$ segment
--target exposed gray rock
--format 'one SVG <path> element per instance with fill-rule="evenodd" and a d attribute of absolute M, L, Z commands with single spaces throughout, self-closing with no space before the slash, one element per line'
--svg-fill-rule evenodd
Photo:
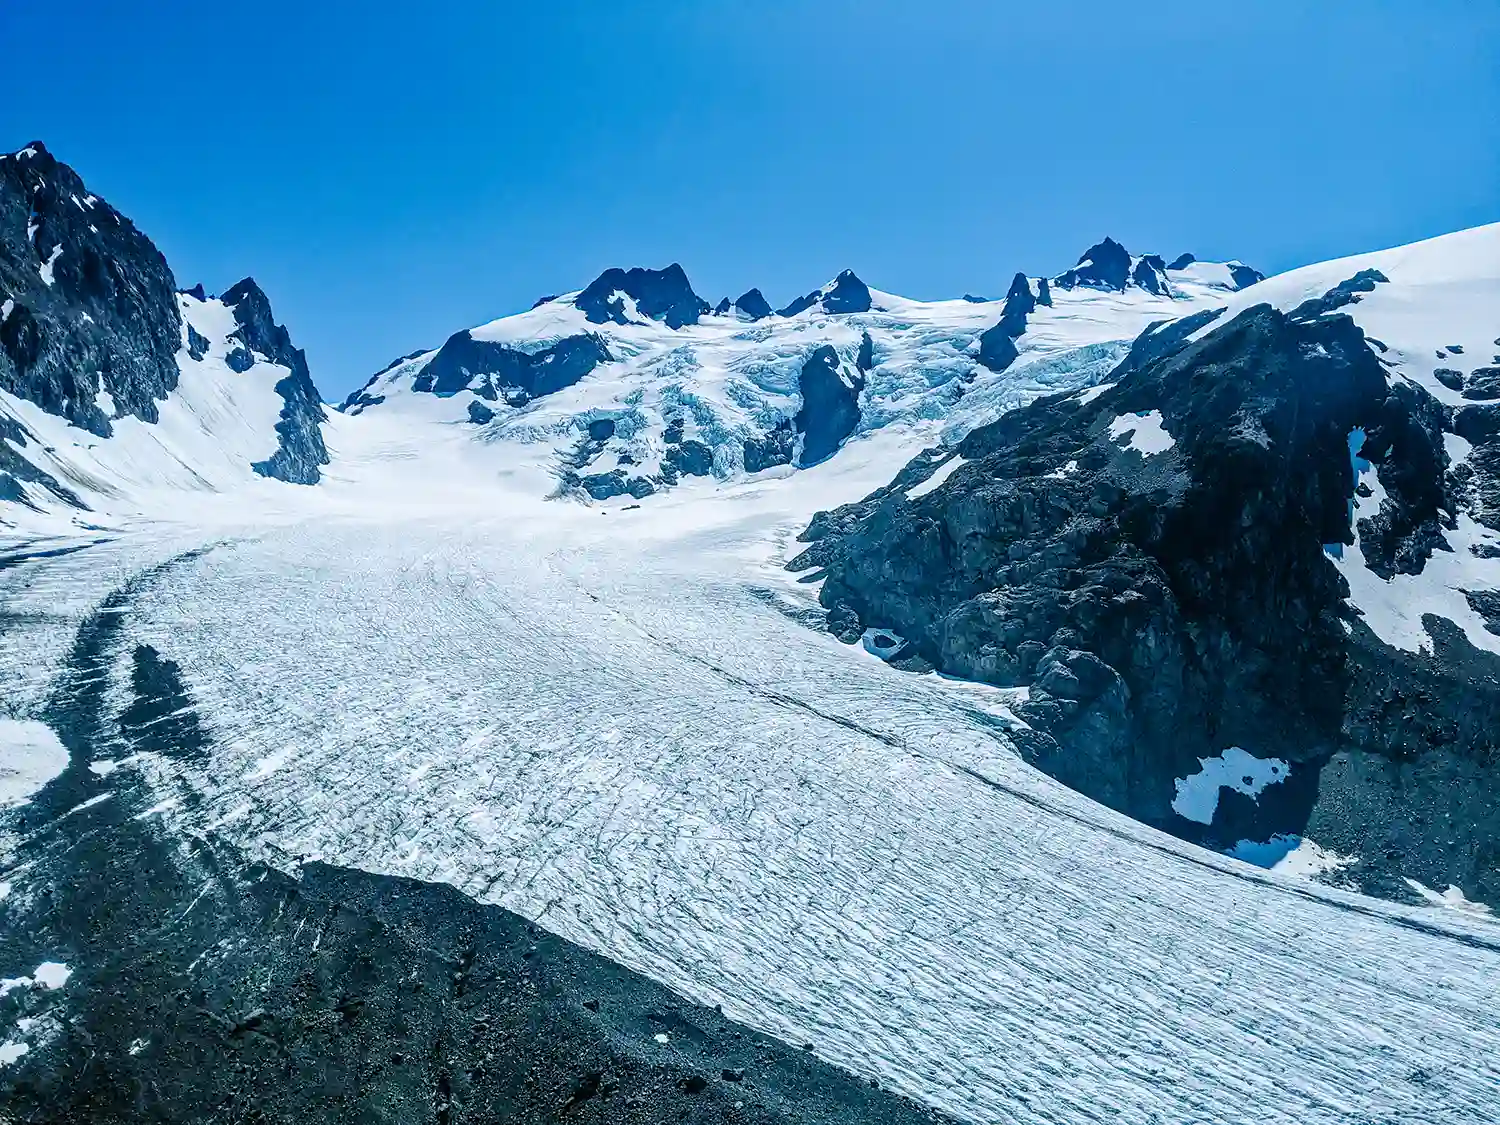
<path fill-rule="evenodd" d="M 628 323 L 624 305 L 614 294 L 623 293 L 632 298 L 639 313 L 662 322 L 673 329 L 697 323 L 700 317 L 710 311 L 710 306 L 693 291 L 684 271 L 679 264 L 674 263 L 662 270 L 635 268 L 628 270 L 613 268 L 606 270 L 574 299 L 574 303 L 592 323 Z"/>
<path fill-rule="evenodd" d="M 173 276 L 159 250 L 127 219 L 90 191 L 72 169 L 55 159 L 39 141 L 16 153 L 0 156 L 0 306 L 10 309 L 0 320 L 0 387 L 100 437 L 111 434 L 111 420 L 97 400 L 101 390 L 111 397 L 115 417 L 130 415 L 152 423 L 158 419 L 157 402 L 177 385 L 179 374 L 175 356 L 183 341 Z"/>
<path fill-rule="evenodd" d="M 317 484 L 321 466 L 330 463 L 320 428 L 327 418 L 302 350 L 293 346 L 287 328 L 274 322 L 269 300 L 252 278 L 245 278 L 225 292 L 221 299 L 232 311 L 237 327 L 229 338 L 238 344 L 226 356 L 226 361 L 234 370 L 247 371 L 257 355 L 289 369 L 289 374 L 277 382 L 275 389 L 285 402 L 276 428 L 279 448 L 269 459 L 252 464 L 255 471 L 265 476 L 303 485 Z"/>
<path fill-rule="evenodd" d="M 847 378 L 836 351 L 830 345 L 822 345 L 811 354 L 798 374 L 802 403 L 794 419 L 795 430 L 804 437 L 798 465 L 809 466 L 832 456 L 857 426 L 860 418 L 858 398 L 865 384 L 864 376 L 858 372 Z"/>
<path fill-rule="evenodd" d="M 1030 689 L 1018 742 L 1039 766 L 1094 797 L 1181 836 L 1219 847 L 1339 821 L 1338 839 L 1315 837 L 1364 857 L 1352 878 L 1389 894 L 1399 871 L 1500 902 L 1500 817 L 1475 813 L 1495 784 L 1500 750 L 1500 661 L 1440 618 L 1427 619 L 1440 644 L 1430 658 L 1399 652 L 1381 643 L 1344 601 L 1348 590 L 1324 545 L 1350 543 L 1351 452 L 1376 465 L 1388 500 L 1358 527 L 1367 563 L 1378 574 L 1420 573 L 1461 507 L 1493 517 L 1500 508 L 1500 405 L 1474 404 L 1452 415 L 1416 385 L 1392 382 L 1352 319 L 1329 311 L 1379 280 L 1360 276 L 1289 315 L 1258 305 L 1194 341 L 1213 313 L 1147 329 L 1097 397 L 1052 396 L 972 432 L 956 449 L 967 462 L 927 495 L 909 501 L 904 494 L 946 459 L 924 454 L 868 499 L 818 516 L 803 536 L 812 544 L 789 569 L 821 568 L 830 628 L 847 639 L 873 626 L 897 632 L 929 665 L 965 678 Z M 1253 800 L 1226 791 L 1212 825 L 1197 825 L 1172 810 L 1177 780 L 1231 746 L 1291 763 L 1290 777 Z M 1111 423 L 1156 410 L 1172 447 L 1147 456 L 1111 433 Z M 1477 446 L 1461 471 L 1450 472 L 1441 435 L 1452 426 Z M 1400 766 L 1361 768 L 1358 785 L 1344 785 L 1327 765 L 1364 755 Z M 1437 804 L 1466 810 L 1462 825 L 1430 815 Z"/>

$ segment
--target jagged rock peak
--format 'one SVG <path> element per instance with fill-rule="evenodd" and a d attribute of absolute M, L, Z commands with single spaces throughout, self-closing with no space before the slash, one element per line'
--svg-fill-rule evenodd
<path fill-rule="evenodd" d="M 155 423 L 158 402 L 177 386 L 179 375 L 175 357 L 183 335 L 175 297 L 176 283 L 161 252 L 121 214 L 87 189 L 75 170 L 55 159 L 42 143 L 36 141 L 13 153 L 0 154 L 0 300 L 9 310 L 0 329 L 0 387 L 101 437 L 112 434 L 111 420 L 130 415 Z"/>
<path fill-rule="evenodd" d="M 777 312 L 781 316 L 793 316 L 817 306 L 825 313 L 836 314 L 866 312 L 874 306 L 869 288 L 852 270 L 846 269 L 833 280 L 821 288 L 795 300 Z"/>
<path fill-rule="evenodd" d="M 773 315 L 773 310 L 766 299 L 758 288 L 752 288 L 735 300 L 733 308 L 753 322 Z"/>
<path fill-rule="evenodd" d="M 1107 237 L 1081 254 L 1075 267 L 1054 279 L 1055 283 L 1066 289 L 1085 287 L 1123 291 L 1129 279 L 1132 264 L 1130 254 L 1122 245 L 1111 238 Z"/>
<path fill-rule="evenodd" d="M 710 305 L 694 292 L 682 267 L 675 262 L 664 269 L 656 270 L 636 267 L 628 270 L 617 268 L 607 269 L 574 299 L 574 303 L 592 323 L 630 323 L 629 310 L 623 298 L 628 297 L 639 315 L 658 320 L 673 329 L 697 323 L 701 316 L 710 312 Z"/>

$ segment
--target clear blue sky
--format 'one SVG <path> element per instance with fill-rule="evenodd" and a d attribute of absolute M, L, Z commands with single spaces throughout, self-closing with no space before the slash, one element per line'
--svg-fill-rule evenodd
<path fill-rule="evenodd" d="M 1258 0 L 1254 3 L 948 0 L 718 0 L 247 2 L 0 0 L 0 148 L 40 138 L 158 242 L 184 286 L 200 280 L 215 292 L 253 273 L 307 354 L 325 396 L 339 397 L 393 357 L 588 281 L 606 266 L 680 262 L 708 300 L 759 285 L 775 305 L 851 266 L 874 286 L 921 298 L 1002 291 L 1012 272 L 1059 273 L 1093 240 L 1110 233 L 1134 250 L 1240 258 L 1269 271 L 1500 219 L 1500 5 L 1490 0 Z"/>

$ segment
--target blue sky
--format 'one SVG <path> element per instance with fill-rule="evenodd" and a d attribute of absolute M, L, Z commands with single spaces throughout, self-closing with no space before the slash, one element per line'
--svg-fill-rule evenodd
<path fill-rule="evenodd" d="M 1469 0 L 1185 3 L 836 0 L 366 3 L 269 0 L 237 4 L 74 0 L 63 10 L 49 0 L 0 0 L 0 148 L 39 138 L 158 242 L 184 287 L 200 280 L 214 292 L 251 273 L 264 285 L 328 397 L 340 397 L 393 357 L 588 281 L 606 266 L 682 264 L 708 300 L 759 285 L 776 305 L 851 266 L 871 284 L 918 298 L 1001 292 L 1013 272 L 1057 273 L 1106 233 L 1135 250 L 1241 258 L 1268 272 L 1500 219 L 1500 5 Z"/>

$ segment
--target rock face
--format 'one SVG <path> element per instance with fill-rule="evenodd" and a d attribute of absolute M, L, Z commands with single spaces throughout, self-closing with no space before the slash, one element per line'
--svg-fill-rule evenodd
<path fill-rule="evenodd" d="M 795 300 L 777 312 L 781 316 L 794 316 L 816 306 L 828 314 L 856 313 L 869 311 L 873 306 L 870 290 L 851 270 L 844 270 L 829 284 Z"/>
<path fill-rule="evenodd" d="M 802 403 L 794 419 L 794 428 L 804 437 L 798 465 L 809 466 L 832 456 L 858 425 L 860 414 L 858 400 L 866 382 L 861 371 L 847 377 L 834 347 L 823 345 L 815 350 L 802 367 L 799 378 Z"/>
<path fill-rule="evenodd" d="M 1080 258 L 1075 267 L 1054 279 L 1054 283 L 1065 289 L 1081 287 L 1124 291 L 1131 272 L 1131 256 L 1123 246 L 1107 236 L 1103 241 L 1089 248 Z"/>
<path fill-rule="evenodd" d="M 265 476 L 303 485 L 316 484 L 320 478 L 320 467 L 330 462 L 320 427 L 326 419 L 319 394 L 311 378 L 304 352 L 293 346 L 287 328 L 274 322 L 269 300 L 252 278 L 246 278 L 224 293 L 221 300 L 231 308 L 237 328 L 230 336 L 239 345 L 225 355 L 226 363 L 236 372 L 248 370 L 257 354 L 289 370 L 289 374 L 276 383 L 275 389 L 285 402 L 276 430 L 279 448 L 269 459 L 252 464 L 255 471 Z"/>
<path fill-rule="evenodd" d="M 1393 381 L 1353 320 L 1335 311 L 1378 280 L 1361 276 L 1289 314 L 1260 305 L 1192 340 L 1217 314 L 1147 329 L 1102 392 L 1051 396 L 973 432 L 955 448 L 961 465 L 936 488 L 911 500 L 905 493 L 936 470 L 941 459 L 923 455 L 871 498 L 818 517 L 803 537 L 813 543 L 790 568 L 822 567 L 830 625 L 848 641 L 877 626 L 906 639 L 898 663 L 1029 691 L 1015 739 L 1040 767 L 1079 790 L 1157 826 L 1214 847 L 1304 835 L 1362 858 L 1350 876 L 1366 888 L 1400 896 L 1403 875 L 1500 902 L 1500 805 L 1483 803 L 1500 777 L 1500 660 L 1443 618 L 1426 618 L 1435 651 L 1418 655 L 1385 645 L 1348 602 L 1349 586 L 1333 558 L 1356 541 L 1351 519 L 1360 469 L 1376 471 L 1384 498 L 1375 514 L 1357 519 L 1358 546 L 1369 569 L 1382 577 L 1421 574 L 1435 552 L 1450 551 L 1455 511 L 1482 511 L 1473 494 L 1494 495 L 1487 452 L 1500 446 L 1500 426 L 1461 421 L 1464 412 L 1495 407 L 1445 408 L 1413 383 Z M 1199 777 L 1230 769 L 1241 751 L 1262 765 L 1213 785 L 1206 818 L 1192 800 Z M 1457 429 L 1477 445 L 1470 462 L 1451 472 L 1444 434 Z M 1500 609 L 1479 600 L 1500 632 Z"/>
<path fill-rule="evenodd" d="M 1003 372 L 1020 354 L 1013 341 L 1025 332 L 1029 315 L 1036 309 L 1038 302 L 1025 275 L 1017 272 L 1007 293 L 999 322 L 979 335 L 978 362 L 995 373 Z"/>
<path fill-rule="evenodd" d="M 758 288 L 752 288 L 735 300 L 734 309 L 747 318 L 752 321 L 763 319 L 772 315 L 772 310 L 766 299 Z"/>
<path fill-rule="evenodd" d="M 574 303 L 592 323 L 629 323 L 626 306 L 617 294 L 629 296 L 639 313 L 675 328 L 697 323 L 700 317 L 710 311 L 710 306 L 693 291 L 684 270 L 679 264 L 674 263 L 662 270 L 635 268 L 628 270 L 613 268 L 606 270 L 576 297 Z"/>
<path fill-rule="evenodd" d="M 451 336 L 430 360 L 413 371 L 412 390 L 446 397 L 467 389 L 489 402 L 503 402 L 512 407 L 522 406 L 534 399 L 576 384 L 600 364 L 610 362 L 611 356 L 603 339 L 592 333 L 566 337 L 545 348 L 529 350 L 500 343 L 475 339 L 466 329 Z M 340 408 L 353 413 L 384 400 L 370 389 L 391 369 L 425 354 L 417 352 L 389 365 L 347 398 Z"/>
<path fill-rule="evenodd" d="M 112 418 L 130 415 L 152 423 L 158 419 L 157 402 L 178 384 L 179 372 L 175 356 L 183 341 L 172 274 L 159 250 L 130 221 L 88 190 L 73 169 L 53 158 L 39 141 L 18 152 L 0 156 L 0 382 L 0 387 L 98 436 L 110 436 Z"/>

